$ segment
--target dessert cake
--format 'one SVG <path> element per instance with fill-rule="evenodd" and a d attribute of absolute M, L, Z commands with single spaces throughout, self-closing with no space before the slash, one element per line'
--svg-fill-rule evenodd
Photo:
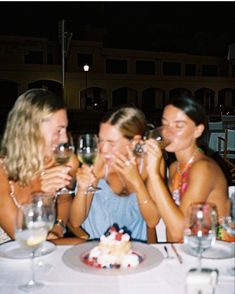
<path fill-rule="evenodd" d="M 99 244 L 95 247 L 85 256 L 84 261 L 87 264 L 99 268 L 125 268 L 134 267 L 138 265 L 144 258 L 138 253 L 132 250 L 131 246 L 130 237 L 129 233 L 125 233 L 123 229 L 119 230 L 117 227 L 113 226 L 108 229 L 105 235 L 101 236 Z"/>

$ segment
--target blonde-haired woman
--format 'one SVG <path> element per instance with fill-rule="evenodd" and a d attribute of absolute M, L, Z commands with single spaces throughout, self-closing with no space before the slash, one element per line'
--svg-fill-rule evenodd
<path fill-rule="evenodd" d="M 63 100 L 58 97 L 53 93 L 44 89 L 30 89 L 18 97 L 7 119 L 5 131 L 2 138 L 0 164 L 0 243 L 10 239 L 14 239 L 14 221 L 17 208 L 30 201 L 30 195 L 34 192 L 41 191 L 50 193 L 52 196 L 59 189 L 71 183 L 73 173 L 77 167 L 77 159 L 74 155 L 67 166 L 56 166 L 52 155 L 53 146 L 67 141 L 66 129 L 68 122 L 65 106 Z M 55 239 L 59 237 L 63 237 L 64 231 L 64 225 L 66 224 L 71 203 L 71 196 L 67 195 L 58 196 L 57 205 L 57 223 L 48 236 L 49 239 Z"/>
<path fill-rule="evenodd" d="M 147 173 L 145 167 L 144 157 L 135 155 L 132 151 L 137 143 L 139 143 L 143 134 L 146 129 L 146 120 L 144 115 L 139 109 L 132 107 L 124 107 L 106 115 L 101 122 L 99 132 L 99 148 L 100 154 L 93 168 L 90 168 L 84 164 L 77 173 L 78 190 L 72 204 L 70 219 L 73 226 L 77 227 L 81 225 L 89 234 L 91 239 L 98 239 L 114 222 L 120 227 L 125 227 L 130 231 L 132 238 L 144 241 L 147 241 L 147 226 L 154 228 L 158 221 L 157 209 L 146 188 L 147 182 Z M 87 188 L 91 181 L 102 189 L 93 194 L 91 193 L 86 194 Z M 164 170 L 164 162 L 163 161 L 161 167 L 162 173 Z"/>

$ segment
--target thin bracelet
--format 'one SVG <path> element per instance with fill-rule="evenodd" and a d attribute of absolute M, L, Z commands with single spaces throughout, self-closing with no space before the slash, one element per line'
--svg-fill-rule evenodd
<path fill-rule="evenodd" d="M 87 196 L 88 194 L 88 192 L 86 191 L 80 191 L 78 190 L 76 195 L 79 196 L 79 195 L 83 195 Z"/>

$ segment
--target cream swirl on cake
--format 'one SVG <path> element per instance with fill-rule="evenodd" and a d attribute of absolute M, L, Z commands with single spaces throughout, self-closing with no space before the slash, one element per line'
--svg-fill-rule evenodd
<path fill-rule="evenodd" d="M 84 260 L 86 264 L 100 268 L 123 268 L 134 267 L 138 265 L 142 261 L 142 257 L 140 255 L 133 251 L 131 247 L 130 236 L 127 232 L 126 234 L 123 229 L 119 230 L 117 226 L 113 226 L 108 229 L 106 234 L 101 236 L 99 244 L 91 250 Z"/>

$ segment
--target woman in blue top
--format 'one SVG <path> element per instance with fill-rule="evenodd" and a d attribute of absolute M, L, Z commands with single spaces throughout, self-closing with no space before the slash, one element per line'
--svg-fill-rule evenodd
<path fill-rule="evenodd" d="M 72 204 L 70 218 L 71 224 L 75 227 L 82 226 L 90 236 L 90 239 L 98 239 L 109 227 L 115 223 L 120 227 L 125 227 L 131 234 L 132 239 L 144 241 L 147 241 L 147 227 L 154 228 L 159 220 L 156 206 L 149 195 L 148 189 L 151 190 L 148 180 L 145 164 L 145 156 L 135 156 L 132 151 L 137 143 L 139 143 L 143 134 L 146 129 L 146 120 L 144 115 L 139 109 L 132 107 L 123 107 L 105 116 L 100 125 L 99 136 L 99 156 L 92 168 L 84 164 L 78 169 L 77 174 L 78 189 Z M 91 182 L 102 189 L 94 193 L 87 193 L 87 187 Z M 164 173 L 164 160 L 161 166 L 162 173 Z"/>

